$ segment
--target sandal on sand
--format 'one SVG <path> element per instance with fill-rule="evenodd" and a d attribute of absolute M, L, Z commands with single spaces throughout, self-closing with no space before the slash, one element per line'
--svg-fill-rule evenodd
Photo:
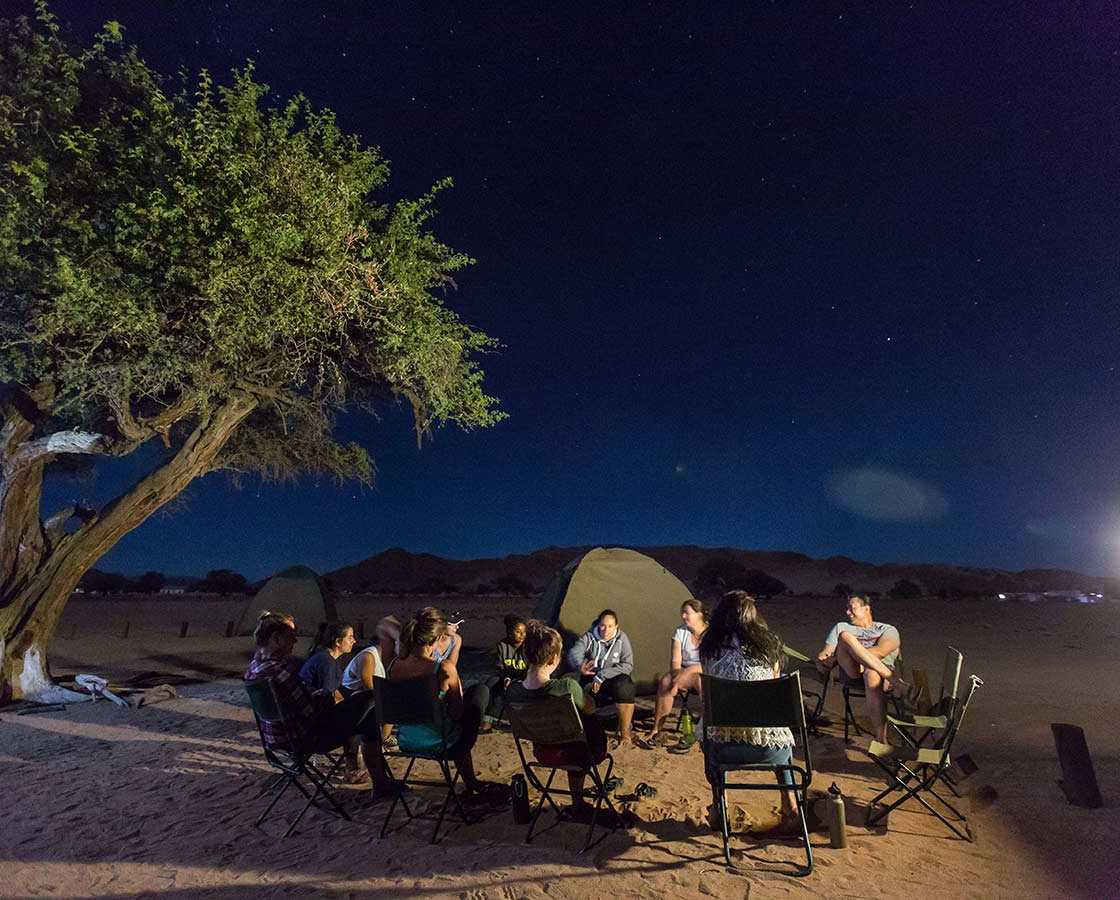
<path fill-rule="evenodd" d="M 657 796 L 657 789 L 644 782 L 640 782 L 634 789 L 634 793 L 637 798 L 652 798 Z"/>
<path fill-rule="evenodd" d="M 694 735 L 681 737 L 676 745 L 669 747 L 669 753 L 682 754 L 690 752 L 695 745 L 699 744 L 698 738 Z"/>

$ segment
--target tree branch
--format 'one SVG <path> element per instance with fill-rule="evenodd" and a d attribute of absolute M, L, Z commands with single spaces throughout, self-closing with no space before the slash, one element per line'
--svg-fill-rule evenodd
<path fill-rule="evenodd" d="M 68 430 L 55 433 L 23 443 L 12 452 L 4 464 L 4 477 L 7 479 L 35 461 L 42 460 L 60 454 L 108 454 L 113 448 L 113 441 L 106 435 L 76 430 Z"/>
<path fill-rule="evenodd" d="M 96 517 L 96 511 L 91 508 L 80 505 L 73 505 L 60 510 L 46 520 L 42 526 L 47 542 L 54 547 L 65 534 L 64 528 L 69 520 L 75 517 L 81 519 L 83 523 L 90 524 Z"/>

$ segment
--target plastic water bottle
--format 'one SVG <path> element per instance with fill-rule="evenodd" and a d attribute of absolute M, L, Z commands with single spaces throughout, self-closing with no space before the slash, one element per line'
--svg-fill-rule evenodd
<path fill-rule="evenodd" d="M 839 786 L 834 782 L 828 790 L 828 821 L 830 836 L 830 847 L 835 848 L 843 848 L 847 847 L 846 834 L 846 817 L 844 800 Z"/>
<path fill-rule="evenodd" d="M 682 712 L 679 729 L 680 736 L 685 739 L 689 739 L 695 737 L 695 730 L 693 720 L 687 706 Z"/>
<path fill-rule="evenodd" d="M 529 799 L 526 779 L 523 774 L 518 773 L 512 776 L 510 784 L 511 788 L 513 819 L 516 824 L 526 824 L 530 821 L 531 815 Z"/>

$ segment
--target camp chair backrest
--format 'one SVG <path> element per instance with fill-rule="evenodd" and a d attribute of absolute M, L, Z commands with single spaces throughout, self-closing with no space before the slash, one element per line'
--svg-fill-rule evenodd
<path fill-rule="evenodd" d="M 245 688 L 252 709 L 258 720 L 283 723 L 285 719 L 285 713 L 276 695 L 274 686 L 271 678 L 262 678 L 245 682 Z"/>
<path fill-rule="evenodd" d="M 704 727 L 787 727 L 805 732 L 806 726 L 799 672 L 795 672 L 775 679 L 756 681 L 735 681 L 702 674 L 702 692 L 704 704 Z"/>
<path fill-rule="evenodd" d="M 523 702 L 507 702 L 506 707 L 509 714 L 510 723 L 516 737 L 534 744 L 563 744 L 584 741 L 584 729 L 572 697 L 568 695 L 561 697 L 549 696 Z"/>
<path fill-rule="evenodd" d="M 983 685 L 983 681 L 975 675 L 970 675 L 970 686 L 963 702 L 958 704 L 952 724 L 948 730 L 948 734 L 945 740 L 945 746 L 951 745 L 963 723 L 968 707 L 978 687 Z"/>
<path fill-rule="evenodd" d="M 434 674 L 417 678 L 402 680 L 392 680 L 374 677 L 375 708 L 381 724 L 406 725 L 428 724 L 438 728 L 444 723 L 443 705 L 438 698 L 438 685 Z"/>
<path fill-rule="evenodd" d="M 959 684 L 963 663 L 963 656 L 960 651 L 950 645 L 946 650 L 944 666 L 942 675 L 941 700 L 956 700 L 959 695 Z"/>

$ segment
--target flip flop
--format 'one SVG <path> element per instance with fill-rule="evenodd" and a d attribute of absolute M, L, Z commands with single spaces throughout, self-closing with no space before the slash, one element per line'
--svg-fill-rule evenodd
<path fill-rule="evenodd" d="M 623 778 L 617 776 L 613 776 L 604 782 L 604 790 L 609 794 L 613 792 L 623 784 Z"/>
<path fill-rule="evenodd" d="M 645 782 L 641 782 L 634 788 L 634 795 L 638 798 L 652 798 L 657 796 L 657 789 Z"/>
<path fill-rule="evenodd" d="M 684 754 L 690 752 L 699 742 L 697 736 L 693 735 L 692 736 L 682 737 L 677 744 L 668 748 L 670 753 L 679 754 Z"/>

